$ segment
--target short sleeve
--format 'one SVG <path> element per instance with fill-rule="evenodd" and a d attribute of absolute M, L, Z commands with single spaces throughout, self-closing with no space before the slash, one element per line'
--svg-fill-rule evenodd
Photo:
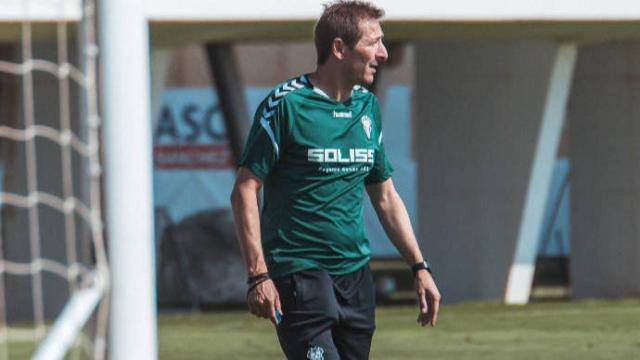
<path fill-rule="evenodd" d="M 245 145 L 243 153 L 238 163 L 238 167 L 246 167 L 254 174 L 262 180 L 269 174 L 279 158 L 283 141 L 284 131 L 286 124 L 284 105 L 284 101 L 278 101 L 277 105 L 270 101 L 270 97 L 266 98 L 256 111 L 251 129 Z"/>
<path fill-rule="evenodd" d="M 368 185 L 382 182 L 390 178 L 393 171 L 393 167 L 387 157 L 385 151 L 382 126 L 381 115 L 380 109 L 377 101 L 374 97 L 374 117 L 375 115 L 374 123 L 376 127 L 377 143 L 377 148 L 375 152 L 373 166 L 369 173 L 365 179 L 365 184 Z"/>

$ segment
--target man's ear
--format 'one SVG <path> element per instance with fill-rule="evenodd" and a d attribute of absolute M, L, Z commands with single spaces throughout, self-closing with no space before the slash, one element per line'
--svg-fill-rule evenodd
<path fill-rule="evenodd" d="M 332 43 L 331 48 L 332 54 L 339 60 L 343 60 L 345 56 L 346 45 L 342 39 L 340 38 L 335 38 Z"/>

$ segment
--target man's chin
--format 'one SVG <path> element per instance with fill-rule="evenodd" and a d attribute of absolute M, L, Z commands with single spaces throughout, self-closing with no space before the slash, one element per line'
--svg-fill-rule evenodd
<path fill-rule="evenodd" d="M 363 77 L 362 82 L 363 85 L 370 85 L 374 83 L 375 75 L 371 75 Z"/>

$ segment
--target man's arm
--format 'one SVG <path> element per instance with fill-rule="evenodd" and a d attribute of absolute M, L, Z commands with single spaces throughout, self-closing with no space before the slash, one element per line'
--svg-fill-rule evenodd
<path fill-rule="evenodd" d="M 367 191 L 381 223 L 387 235 L 409 265 L 412 266 L 424 260 L 415 237 L 405 205 L 395 189 L 391 177 L 383 182 L 367 185 Z M 440 300 L 440 294 L 430 273 L 425 270 L 417 270 L 414 284 L 420 303 L 420 312 L 417 320 L 423 326 L 430 322 L 432 326 L 436 326 Z"/>
<path fill-rule="evenodd" d="M 249 277 L 267 273 L 267 267 L 265 262 L 261 244 L 260 222 L 258 204 L 258 195 L 262 184 L 261 180 L 246 168 L 240 167 L 237 173 L 235 184 L 231 196 L 231 202 L 236 230 L 242 254 L 245 261 Z M 271 319 L 274 324 L 276 323 L 276 311 L 282 313 L 278 293 L 273 282 L 269 279 L 258 284 L 247 295 L 247 300 L 250 311 L 257 316 Z"/>

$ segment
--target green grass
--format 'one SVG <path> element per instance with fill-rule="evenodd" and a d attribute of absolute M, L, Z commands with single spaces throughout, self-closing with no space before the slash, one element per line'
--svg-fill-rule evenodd
<path fill-rule="evenodd" d="M 371 359 L 470 359 L 477 360 L 580 359 L 640 359 L 640 300 L 594 301 L 559 303 L 541 303 L 520 307 L 506 306 L 499 304 L 473 303 L 443 306 L 437 328 L 422 328 L 415 323 L 417 308 L 412 306 L 392 307 L 379 307 L 377 313 L 377 327 L 371 354 Z M 159 342 L 161 359 L 283 359 L 271 322 L 256 318 L 243 311 L 226 311 L 202 314 L 164 314 L 159 317 Z"/>
<path fill-rule="evenodd" d="M 377 327 L 371 354 L 371 359 L 416 359 L 529 360 L 533 359 L 560 360 L 620 359 L 629 360 L 640 359 L 640 299 L 617 301 L 592 301 L 553 303 L 538 303 L 520 307 L 489 303 L 471 303 L 442 306 L 439 325 L 435 328 L 422 328 L 415 323 L 417 308 L 413 306 L 379 307 L 377 313 Z M 158 321 L 160 358 L 169 360 L 178 359 L 283 359 L 272 325 L 267 320 L 257 319 L 243 310 L 203 313 L 161 314 Z M 33 342 L 12 342 L 9 347 L 11 359 L 26 359 L 33 350 Z"/>

